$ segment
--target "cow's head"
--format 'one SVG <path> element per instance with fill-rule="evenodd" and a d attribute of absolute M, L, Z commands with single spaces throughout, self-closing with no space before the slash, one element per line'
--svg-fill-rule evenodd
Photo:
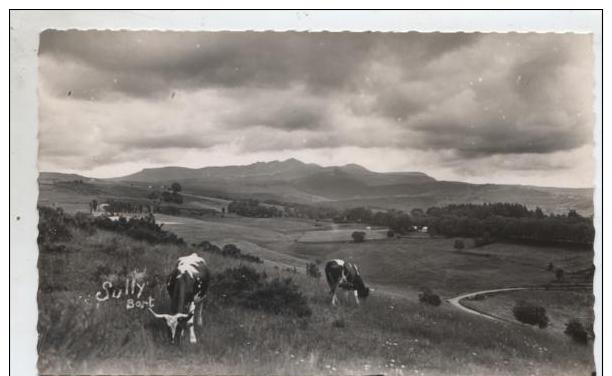
<path fill-rule="evenodd" d="M 361 276 L 361 275 L 358 274 L 354 279 L 355 291 L 356 289 L 358 297 L 362 299 L 366 299 L 374 289 L 372 289 L 366 286 Z"/>
<path fill-rule="evenodd" d="M 158 314 L 154 312 L 150 307 L 149 310 L 155 317 L 160 319 L 164 319 L 166 324 L 170 331 L 171 337 L 171 342 L 174 343 L 175 338 L 178 326 L 183 326 L 193 315 L 193 311 L 188 314 L 184 313 L 178 313 L 173 315 L 167 314 Z"/>

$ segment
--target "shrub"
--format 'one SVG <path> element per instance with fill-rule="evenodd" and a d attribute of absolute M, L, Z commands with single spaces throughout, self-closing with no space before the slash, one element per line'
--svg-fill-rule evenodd
<path fill-rule="evenodd" d="M 434 306 L 438 306 L 441 304 L 441 300 L 439 296 L 431 291 L 430 289 L 425 289 L 424 291 L 419 294 L 419 302 L 429 304 Z"/>
<path fill-rule="evenodd" d="M 355 243 L 357 243 L 364 242 L 366 233 L 362 231 L 354 231 L 351 235 L 352 238 Z"/>
<path fill-rule="evenodd" d="M 131 218 L 128 220 L 122 216 L 118 220 L 114 221 L 106 217 L 94 217 L 93 224 L 97 227 L 106 230 L 124 234 L 134 239 L 146 241 L 152 244 L 172 244 L 183 245 L 184 241 L 171 232 L 163 230 L 161 225 L 156 224 L 153 216 L 142 218 Z"/>
<path fill-rule="evenodd" d="M 263 263 L 263 261 L 260 257 L 249 254 L 242 253 L 242 251 L 237 246 L 233 244 L 229 244 L 225 245 L 222 249 L 215 245 L 207 241 L 202 241 L 198 246 L 204 251 L 221 255 L 227 257 L 243 260 L 255 263 Z"/>
<path fill-rule="evenodd" d="M 246 266 L 241 266 L 237 268 L 229 268 L 220 273 L 215 274 L 211 282 L 211 292 L 217 296 L 218 300 L 222 303 L 235 303 L 242 299 L 247 292 L 251 291 L 260 286 L 265 275 L 257 272 L 254 268 Z"/>
<path fill-rule="evenodd" d="M 465 245 L 463 241 L 464 240 L 458 239 L 457 238 L 454 242 L 454 248 L 458 250 L 464 249 L 465 247 Z"/>
<path fill-rule="evenodd" d="M 395 234 L 393 230 L 388 230 L 386 235 L 387 235 L 388 238 L 392 238 L 396 235 Z"/>
<path fill-rule="evenodd" d="M 211 285 L 211 290 L 220 304 L 229 305 L 237 305 L 252 309 L 278 314 L 301 317 L 310 316 L 312 312 L 308 306 L 306 298 L 299 290 L 298 286 L 290 278 L 282 279 L 276 278 L 268 282 L 266 274 L 257 272 L 254 268 L 246 266 L 235 268 L 230 268 L 214 276 Z"/>
<path fill-rule="evenodd" d="M 178 192 L 170 191 L 163 191 L 161 195 L 162 199 L 166 202 L 181 204 L 183 203 L 183 198 Z"/>
<path fill-rule="evenodd" d="M 542 329 L 548 327 L 549 320 L 544 307 L 531 303 L 524 301 L 518 301 L 513 310 L 513 314 L 516 319 L 521 322 L 531 325 L 536 325 Z"/>
<path fill-rule="evenodd" d="M 309 276 L 313 278 L 320 279 L 321 275 L 320 269 L 316 263 L 307 263 L 306 268 L 306 274 Z"/>
<path fill-rule="evenodd" d="M 282 279 L 276 278 L 270 281 L 266 281 L 260 286 L 245 296 L 244 300 L 240 302 L 241 305 L 248 308 L 278 314 L 301 317 L 309 317 L 312 313 L 305 297 L 299 290 L 298 286 L 290 278 Z"/>
<path fill-rule="evenodd" d="M 71 234 L 68 226 L 71 222 L 71 218 L 65 215 L 61 208 L 56 209 L 47 207 L 39 207 L 39 218 L 38 229 L 39 233 L 37 239 L 38 245 L 51 242 L 65 241 L 71 239 Z"/>
<path fill-rule="evenodd" d="M 227 257 L 238 258 L 241 253 L 241 251 L 236 245 L 232 244 L 226 244 L 222 249 L 222 255 Z"/>
<path fill-rule="evenodd" d="M 575 319 L 571 319 L 566 325 L 566 329 L 565 329 L 564 333 L 572 338 L 575 342 L 583 344 L 588 344 L 589 339 L 594 337 L 592 325 L 586 328 L 579 320 Z"/>

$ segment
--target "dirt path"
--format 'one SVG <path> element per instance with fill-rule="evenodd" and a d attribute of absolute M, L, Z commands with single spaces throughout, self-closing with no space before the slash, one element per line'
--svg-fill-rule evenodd
<path fill-rule="evenodd" d="M 447 300 L 450 304 L 463 311 L 482 317 L 492 320 L 502 322 L 510 322 L 510 321 L 496 316 L 467 307 L 461 304 L 462 299 L 470 298 L 480 294 L 489 294 L 512 291 L 535 289 L 542 289 L 535 287 L 515 287 L 513 288 L 507 288 L 487 290 L 478 291 L 460 295 L 456 297 Z"/>

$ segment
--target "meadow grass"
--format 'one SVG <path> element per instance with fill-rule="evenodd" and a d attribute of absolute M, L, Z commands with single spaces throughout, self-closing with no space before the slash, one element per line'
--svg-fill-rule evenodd
<path fill-rule="evenodd" d="M 124 298 L 97 303 L 95 295 L 105 280 L 115 280 L 121 287 L 121 280 L 133 270 L 146 271 L 144 297 L 152 296 L 158 313 L 169 310 L 165 280 L 179 256 L 198 251 L 192 246 L 154 245 L 99 230 L 91 235 L 74 229 L 72 239 L 62 244 L 66 247 L 54 252 L 41 251 L 39 259 L 40 285 L 39 297 L 39 371 L 44 374 L 104 373 L 139 374 L 272 374 L 293 375 L 316 374 L 369 374 L 380 373 L 396 375 L 478 374 L 487 375 L 536 374 L 543 375 L 588 374 L 593 367 L 591 349 L 545 331 L 487 321 L 456 310 L 445 302 L 439 307 L 430 307 L 399 296 L 375 293 L 359 307 L 347 304 L 331 307 L 325 281 L 269 265 L 250 264 L 213 254 L 201 252 L 214 274 L 227 268 L 248 265 L 273 277 L 292 278 L 306 297 L 313 313 L 307 318 L 271 314 L 238 306 L 225 306 L 209 300 L 205 312 L 205 326 L 197 329 L 199 344 L 169 344 L 165 326 L 144 309 L 127 310 Z M 374 253 L 361 245 L 351 244 L 355 255 Z M 404 252 L 401 245 L 396 251 L 389 247 L 388 252 Z M 401 277 L 393 268 L 391 278 Z M 377 259 L 384 259 L 382 252 L 376 252 Z M 443 265 L 447 267 L 458 259 L 452 259 Z"/>

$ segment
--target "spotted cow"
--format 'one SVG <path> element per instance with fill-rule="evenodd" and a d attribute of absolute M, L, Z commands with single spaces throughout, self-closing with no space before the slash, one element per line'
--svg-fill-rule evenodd
<path fill-rule="evenodd" d="M 176 266 L 169 276 L 167 282 L 167 290 L 171 300 L 170 314 L 158 314 L 149 308 L 152 314 L 157 318 L 164 319 L 170 331 L 171 342 L 174 343 L 177 338 L 179 341 L 184 333 L 184 329 L 189 328 L 189 337 L 190 343 L 197 343 L 194 327 L 194 315 L 198 326 L 203 326 L 203 307 L 210 280 L 210 272 L 204 259 L 194 253 L 193 254 L 179 258 L 177 262 Z"/>
<path fill-rule="evenodd" d="M 326 262 L 325 273 L 332 297 L 331 305 L 336 305 L 338 299 L 336 295 L 337 288 L 340 288 L 346 291 L 348 302 L 348 296 L 351 291 L 353 291 L 356 304 L 359 304 L 359 298 L 364 299 L 368 297 L 371 291 L 374 290 L 366 286 L 359 272 L 357 265 L 352 263 L 346 262 L 342 260 L 337 259 Z"/>

